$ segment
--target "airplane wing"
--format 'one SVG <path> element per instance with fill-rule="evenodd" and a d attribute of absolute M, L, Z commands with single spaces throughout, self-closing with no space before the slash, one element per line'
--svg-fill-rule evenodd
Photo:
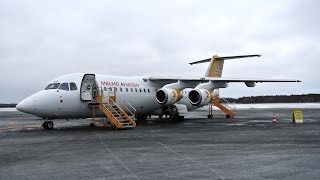
<path fill-rule="evenodd" d="M 144 80 L 149 80 L 150 82 L 160 84 L 165 86 L 158 90 L 156 95 L 157 101 L 161 104 L 166 105 L 175 103 L 179 101 L 183 96 L 179 91 L 180 91 L 186 88 L 193 88 L 197 89 L 189 92 L 188 97 L 191 103 L 197 106 L 201 106 L 207 103 L 205 100 L 208 100 L 210 96 L 208 91 L 211 91 L 215 89 L 227 88 L 229 83 L 234 83 L 240 82 L 244 83 L 248 87 L 255 87 L 256 83 L 271 82 L 302 82 L 299 80 L 273 79 L 237 79 L 231 78 L 209 77 L 193 77 L 189 78 L 175 77 L 150 77 Z M 203 97 L 208 97 L 204 99 Z"/>
<path fill-rule="evenodd" d="M 302 82 L 299 80 L 279 79 L 245 79 L 229 78 L 225 78 L 207 77 L 191 77 L 187 78 L 177 77 L 149 77 L 148 80 L 155 82 L 170 83 L 177 82 L 177 81 L 196 82 L 210 82 L 208 81 L 215 82 L 227 82 L 225 83 L 234 82 L 254 82 L 258 83 L 269 82 Z"/>

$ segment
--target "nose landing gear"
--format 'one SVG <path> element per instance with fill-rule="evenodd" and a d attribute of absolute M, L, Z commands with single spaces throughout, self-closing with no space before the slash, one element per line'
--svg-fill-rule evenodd
<path fill-rule="evenodd" d="M 54 126 L 53 121 L 44 121 L 42 125 L 44 129 L 53 129 Z"/>

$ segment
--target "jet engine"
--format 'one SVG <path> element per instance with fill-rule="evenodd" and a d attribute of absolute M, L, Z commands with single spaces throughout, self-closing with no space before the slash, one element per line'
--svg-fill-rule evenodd
<path fill-rule="evenodd" d="M 256 86 L 256 82 L 245 82 L 246 86 L 249 87 L 255 87 Z"/>
<path fill-rule="evenodd" d="M 177 102 L 182 98 L 182 94 L 178 91 L 174 89 L 164 88 L 162 88 L 158 90 L 156 94 L 156 100 L 157 100 L 159 104 L 164 105 L 171 105 Z"/>
<path fill-rule="evenodd" d="M 212 98 L 212 97 L 209 91 L 205 89 L 194 89 L 190 91 L 188 95 L 188 98 L 191 104 L 195 106 L 203 106 L 209 104 L 209 103 Z"/>

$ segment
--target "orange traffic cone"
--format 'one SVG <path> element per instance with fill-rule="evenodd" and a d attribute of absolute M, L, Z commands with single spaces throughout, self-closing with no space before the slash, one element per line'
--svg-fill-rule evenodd
<path fill-rule="evenodd" d="M 275 115 L 274 115 L 272 119 L 272 123 L 274 124 L 278 123 L 277 122 Z"/>

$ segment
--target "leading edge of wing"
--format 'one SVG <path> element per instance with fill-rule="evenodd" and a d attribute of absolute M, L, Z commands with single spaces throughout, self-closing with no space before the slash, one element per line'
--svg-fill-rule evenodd
<path fill-rule="evenodd" d="M 186 81 L 205 82 L 211 81 L 216 82 L 258 82 L 256 83 L 263 82 L 303 82 L 299 80 L 285 79 L 245 79 L 229 78 L 225 78 L 207 77 L 191 77 L 187 78 L 177 77 L 149 77 L 148 79 L 155 82 L 158 81 L 180 81 Z"/>

